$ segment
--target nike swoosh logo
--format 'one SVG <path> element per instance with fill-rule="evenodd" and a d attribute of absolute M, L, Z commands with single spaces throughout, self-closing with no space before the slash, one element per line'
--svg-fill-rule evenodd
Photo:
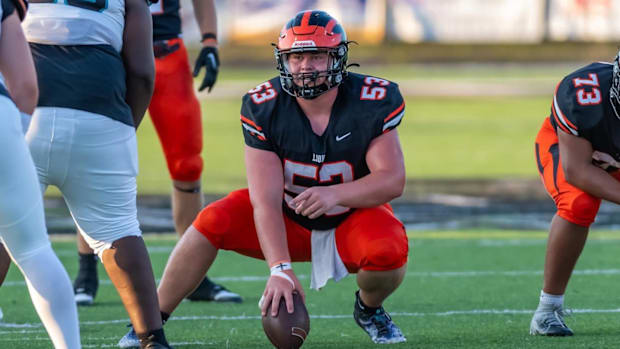
<path fill-rule="evenodd" d="M 344 139 L 350 135 L 351 135 L 351 132 L 349 132 L 341 136 L 336 136 L 336 141 L 338 142 Z"/>

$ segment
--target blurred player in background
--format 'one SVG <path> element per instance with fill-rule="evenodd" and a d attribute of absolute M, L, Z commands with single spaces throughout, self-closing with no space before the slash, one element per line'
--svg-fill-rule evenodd
<path fill-rule="evenodd" d="M 180 0 L 164 0 L 150 6 L 153 23 L 153 41 L 156 75 L 154 92 L 149 108 L 150 115 L 163 147 L 169 171 L 173 181 L 172 204 L 172 212 L 176 233 L 181 237 L 203 206 L 200 177 L 203 167 L 202 152 L 202 129 L 200 105 L 194 93 L 193 81 L 188 62 L 188 55 L 181 35 Z M 193 0 L 194 12 L 202 34 L 202 48 L 195 64 L 193 75 L 197 76 L 203 66 L 206 72 L 198 90 L 208 89 L 209 93 L 216 81 L 219 65 L 217 46 L 217 20 L 214 0 Z M 83 238 L 78 238 L 79 271 L 74 284 L 76 302 L 80 305 L 89 305 L 93 303 L 98 287 L 97 260 L 95 255 Z M 187 297 L 191 300 L 241 302 L 243 298 L 205 277 L 195 291 Z"/>
<path fill-rule="evenodd" d="M 23 25 L 35 62 L 40 93 L 38 102 L 27 137 L 42 191 L 50 184 L 59 188 L 81 234 L 100 257 L 109 276 L 116 288 L 132 322 L 136 327 L 141 346 L 145 348 L 169 348 L 162 327 L 152 268 L 137 220 L 136 197 L 137 153 L 136 130 L 147 109 L 154 86 L 154 62 L 152 50 L 152 25 L 147 0 L 70 0 L 59 2 L 52 0 L 36 0 L 31 4 L 29 14 Z"/>
<path fill-rule="evenodd" d="M 0 10 L 1 21 L 0 34 L 0 108 L 2 116 L 0 120 L 0 171 L 2 178 L 0 189 L 0 265 L 0 285 L 3 281 L 9 264 L 8 257 L 2 245 L 6 246 L 13 260 L 23 273 L 34 306 L 50 337 L 55 348 L 80 348 L 80 340 L 77 310 L 72 298 L 70 281 L 66 271 L 53 251 L 46 231 L 42 196 L 39 188 L 37 175 L 24 135 L 37 102 L 38 92 L 36 74 L 32 56 L 20 25 L 20 19 L 24 18 L 27 6 L 23 1 L 2 0 Z"/>
<path fill-rule="evenodd" d="M 563 320 L 564 311 L 563 306 L 564 294 L 570 277 L 587 239 L 589 227 L 594 221 L 602 199 L 620 204 L 620 105 L 620 59 L 617 55 L 612 64 L 599 62 L 588 65 L 566 76 L 557 87 L 552 103 L 551 114 L 544 122 L 536 140 L 535 148 L 537 164 L 546 190 L 556 203 L 557 211 L 551 223 L 544 269 L 544 282 L 539 304 L 531 322 L 530 333 L 535 335 L 568 336 L 574 334 Z"/>
<path fill-rule="evenodd" d="M 263 294 L 262 313 L 269 311 L 275 315 L 281 298 L 285 298 L 289 312 L 293 311 L 292 291 L 305 294 L 290 264 L 295 261 L 312 261 L 311 288 L 320 289 L 331 278 L 338 280 L 350 273 L 357 273 L 358 290 L 354 296 L 354 318 L 376 344 L 405 342 L 405 337 L 382 307 L 383 302 L 401 283 L 405 275 L 408 252 L 408 241 L 403 224 L 395 217 L 388 202 L 402 194 L 405 182 L 404 161 L 396 128 L 404 116 L 404 101 L 396 84 L 380 78 L 347 72 L 348 41 L 341 25 L 324 11 L 305 11 L 298 14 L 283 27 L 275 53 L 280 76 L 259 85 L 244 96 L 241 111 L 241 122 L 246 144 L 245 159 L 249 189 L 235 191 L 204 208 L 173 250 L 158 289 L 160 305 L 165 320 L 184 298 L 199 282 L 214 260 L 219 249 L 232 250 L 248 256 L 266 260 L 271 272 Z M 122 341 L 132 337 L 131 331 Z"/>

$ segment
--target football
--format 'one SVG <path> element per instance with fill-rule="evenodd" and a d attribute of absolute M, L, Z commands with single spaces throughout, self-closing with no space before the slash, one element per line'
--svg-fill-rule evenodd
<path fill-rule="evenodd" d="M 284 298 L 281 298 L 277 317 L 272 317 L 269 310 L 266 315 L 262 317 L 262 321 L 264 332 L 275 347 L 281 349 L 296 349 L 302 346 L 310 330 L 310 321 L 307 310 L 300 295 L 294 291 L 293 296 L 294 310 L 292 314 L 288 314 Z"/>

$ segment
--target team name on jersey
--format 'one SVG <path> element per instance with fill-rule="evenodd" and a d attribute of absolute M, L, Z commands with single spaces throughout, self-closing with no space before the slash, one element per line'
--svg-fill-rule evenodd
<path fill-rule="evenodd" d="M 325 154 L 317 154 L 313 153 L 313 156 L 312 161 L 318 163 L 323 163 L 325 159 Z"/>

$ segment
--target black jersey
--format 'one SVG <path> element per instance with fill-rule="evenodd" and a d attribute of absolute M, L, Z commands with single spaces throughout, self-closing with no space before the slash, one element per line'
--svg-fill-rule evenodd
<path fill-rule="evenodd" d="M 0 23 L 5 20 L 8 16 L 15 12 L 15 7 L 12 1 L 10 0 L 1 0 L 0 15 L 1 18 Z M 0 95 L 11 98 L 9 93 L 7 89 L 6 89 L 4 85 L 4 81 L 0 78 Z M 2 35 L 1 31 L 0 30 L 0 35 Z"/>
<path fill-rule="evenodd" d="M 38 107 L 61 107 L 82 110 L 106 116 L 130 126 L 135 126 L 131 110 L 125 99 L 126 95 L 126 73 L 121 55 L 110 45 L 51 45 L 30 43 L 30 47 L 37 74 L 39 92 Z"/>
<path fill-rule="evenodd" d="M 10 0 L 1 0 L 1 13 L 0 11 L 1 17 L 1 21 L 3 21 L 10 15 L 14 12 L 15 12 L 15 7 L 14 3 Z"/>
<path fill-rule="evenodd" d="M 152 16 L 153 28 L 153 41 L 163 40 L 167 40 L 179 37 L 181 33 L 181 19 L 179 14 L 180 6 L 179 0 L 159 0 L 157 4 L 152 4 L 150 8 Z"/>
<path fill-rule="evenodd" d="M 282 90 L 279 77 L 270 80 L 249 91 L 243 98 L 241 113 L 241 121 L 246 144 L 251 147 L 275 152 L 282 161 L 285 182 L 283 206 L 285 214 L 308 229 L 330 229 L 335 227 L 351 213 L 354 209 L 338 206 L 315 220 L 296 214 L 288 202 L 308 187 L 331 185 L 356 180 L 370 173 L 365 157 L 368 147 L 373 139 L 398 126 L 403 118 L 405 105 L 397 84 L 383 79 L 351 73 L 344 81 L 338 87 L 339 91 L 333 106 L 329 122 L 323 134 L 319 136 L 313 132 L 309 121 L 293 97 Z"/>
<path fill-rule="evenodd" d="M 592 145 L 594 151 L 593 156 L 593 163 L 610 172 L 620 167 L 620 120 L 614 112 L 610 102 L 610 90 L 613 72 L 613 64 L 599 62 L 588 65 L 566 76 L 558 85 L 553 100 L 550 119 L 555 129 L 559 128 L 565 132 L 588 140 Z"/>

